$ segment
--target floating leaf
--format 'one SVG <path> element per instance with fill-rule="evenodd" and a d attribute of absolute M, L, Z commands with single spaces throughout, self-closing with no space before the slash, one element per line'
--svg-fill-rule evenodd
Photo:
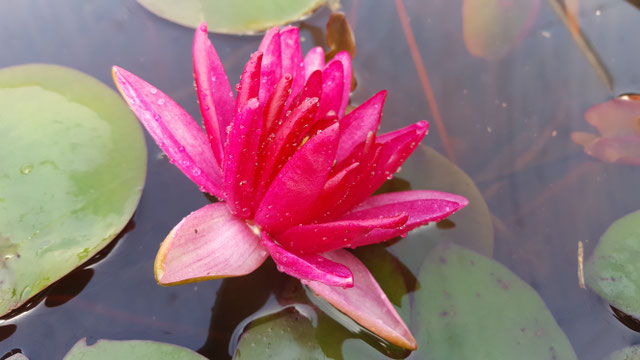
<path fill-rule="evenodd" d="M 487 256 L 492 256 L 494 236 L 491 216 L 488 207 L 481 194 L 470 177 L 454 164 L 430 147 L 421 145 L 407 161 L 404 166 L 404 170 L 398 175 L 408 180 L 413 189 L 430 189 L 458 194 L 465 197 L 470 201 L 468 206 L 439 224 L 431 224 L 413 231 L 405 238 L 390 247 L 392 253 L 398 257 L 403 263 L 415 273 L 430 249 L 439 243 L 448 240 L 477 251 Z M 404 190 L 407 185 L 395 179 L 382 186 L 392 190 Z"/>
<path fill-rule="evenodd" d="M 529 31 L 535 20 L 540 4 L 540 0 L 464 0 L 462 13 L 464 42 L 468 50 L 472 55 L 489 60 L 497 60 L 507 55 Z"/>
<path fill-rule="evenodd" d="M 0 147 L 0 286 L 0 314 L 11 311 L 49 285 L 59 279 L 102 249 L 118 234 L 132 216 L 141 194 L 146 170 L 146 150 L 140 126 L 125 105 L 113 91 L 93 78 L 71 69 L 52 65 L 24 65 L 0 70 L 0 133 L 4 135 Z"/>
<path fill-rule="evenodd" d="M 623 217 L 612 224 L 604 234 L 591 257 L 585 265 L 585 279 L 588 286 L 616 308 L 632 316 L 640 317 L 640 263 L 638 259 L 640 252 L 640 211 L 636 211 Z"/>
<path fill-rule="evenodd" d="M 421 285 L 416 294 L 415 308 L 418 330 L 418 339 L 420 358 L 437 359 L 536 359 L 577 359 L 570 344 L 541 299 L 534 290 L 503 266 L 470 250 L 449 243 L 439 245 L 426 257 L 418 279 Z"/>
<path fill-rule="evenodd" d="M 125 360 L 148 359 L 161 360 L 172 360 L 176 359 L 187 360 L 202 360 L 206 358 L 199 354 L 186 348 L 176 345 L 145 340 L 99 340 L 93 345 L 87 345 L 86 340 L 81 338 L 65 356 L 64 360 L 110 360 L 114 359 Z"/>
<path fill-rule="evenodd" d="M 156 15 L 184 26 L 195 28 L 204 21 L 207 22 L 209 31 L 221 33 L 238 34 L 249 34 L 264 31 L 274 26 L 280 25 L 299 20 L 309 15 L 320 6 L 325 3 L 325 0 L 272 0 L 268 1 L 254 0 L 235 1 L 221 0 L 183 0 L 179 1 L 167 0 L 137 0 L 140 4 Z"/>
<path fill-rule="evenodd" d="M 287 308 L 281 312 L 261 318 L 253 322 L 250 326 L 242 335 L 233 359 L 326 359 L 325 355 L 316 340 L 315 334 L 316 330 L 313 326 L 311 320 L 301 314 L 293 308 Z"/>
<path fill-rule="evenodd" d="M 615 352 L 609 355 L 605 360 L 640 360 L 640 346 L 631 346 Z"/>
<path fill-rule="evenodd" d="M 589 108 L 585 115 L 586 120 L 599 131 L 600 137 L 588 132 L 572 132 L 571 137 L 572 141 L 584 147 L 585 153 L 606 162 L 640 165 L 640 99 L 634 95 L 626 95 Z"/>

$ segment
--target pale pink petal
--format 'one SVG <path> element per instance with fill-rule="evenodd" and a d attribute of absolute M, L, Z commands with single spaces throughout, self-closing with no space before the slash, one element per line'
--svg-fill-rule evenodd
<path fill-rule="evenodd" d="M 236 103 L 236 113 L 245 107 L 250 99 L 258 98 L 260 88 L 261 88 L 260 80 L 261 74 L 261 66 L 263 58 L 263 54 L 260 50 L 252 54 L 243 71 L 240 82 L 236 87 L 237 91 L 238 91 Z"/>
<path fill-rule="evenodd" d="M 248 227 L 246 223 L 230 214 L 225 203 L 212 203 L 190 214 L 174 227 L 162 244 L 156 258 L 154 267 L 157 282 L 162 285 L 174 285 L 184 283 L 249 274 L 261 265 L 268 255 L 267 250 L 261 245 L 258 236 Z"/>
<path fill-rule="evenodd" d="M 203 123 L 208 135 L 211 146 L 217 161 L 221 164 L 224 142 L 226 138 L 226 128 L 233 120 L 235 101 L 227 76 L 215 48 L 209 40 L 206 23 L 204 21 L 195 33 L 193 45 L 193 62 L 194 72 L 200 109 L 203 119 Z"/>
<path fill-rule="evenodd" d="M 304 72 L 307 80 L 311 74 L 315 71 L 323 69 L 325 64 L 325 55 L 323 49 L 318 46 L 311 49 L 306 55 L 304 59 L 304 64 L 305 70 Z"/>
<path fill-rule="evenodd" d="M 304 71 L 305 71 L 304 65 L 299 38 L 299 30 L 297 27 L 287 26 L 280 31 L 282 62 L 282 75 L 289 74 L 292 76 L 293 80 L 291 89 L 293 94 L 298 94 L 304 85 L 305 81 Z"/>
<path fill-rule="evenodd" d="M 308 140 L 291 158 L 285 165 L 270 186 L 265 195 L 256 213 L 255 222 L 272 233 L 279 233 L 292 226 L 306 222 L 310 212 L 308 208 L 319 196 L 327 179 L 334 161 L 339 132 L 337 123 Z"/>
<path fill-rule="evenodd" d="M 412 350 L 417 348 L 416 341 L 397 312 L 364 264 L 346 250 L 337 250 L 323 254 L 328 259 L 346 266 L 350 269 L 354 277 L 354 287 L 347 289 L 326 285 L 319 282 L 303 280 L 302 282 L 310 287 L 313 292 L 326 300 L 339 310 L 370 331 L 395 345 Z"/>
<path fill-rule="evenodd" d="M 343 265 L 329 260 L 319 255 L 296 255 L 286 250 L 272 241 L 263 231 L 261 244 L 268 250 L 279 270 L 290 275 L 302 280 L 308 280 L 317 281 L 330 286 L 338 286 L 344 288 L 353 287 L 353 276 L 350 270 Z"/>
<path fill-rule="evenodd" d="M 337 161 L 339 162 L 346 158 L 355 148 L 356 146 L 365 141 L 369 132 L 375 133 L 379 127 L 383 106 L 388 92 L 384 90 L 379 92 L 352 111 L 340 120 L 340 129 L 341 133 L 337 156 Z"/>
<path fill-rule="evenodd" d="M 604 103 L 593 106 L 586 111 L 585 116 L 586 120 L 598 130 L 603 137 L 607 137 L 630 136 L 635 135 L 640 137 L 640 101 L 628 99 L 614 99 Z"/>
<path fill-rule="evenodd" d="M 343 66 L 343 77 L 344 77 L 342 93 L 341 102 L 339 109 L 337 113 L 340 118 L 344 115 L 346 108 L 348 104 L 351 90 L 351 80 L 352 76 L 351 59 L 350 54 L 346 51 L 340 51 L 327 65 L 328 68 L 333 62 L 341 62 Z"/>
<path fill-rule="evenodd" d="M 138 118 L 159 146 L 176 166 L 203 191 L 224 200 L 222 188 L 222 173 L 213 153 L 206 134 L 184 109 L 166 95 L 148 83 L 120 67 L 114 66 L 113 71 L 114 80 L 120 92 Z"/>
<path fill-rule="evenodd" d="M 256 97 L 248 100 L 248 104 L 238 112 L 230 130 L 227 143 L 225 147 L 224 183 L 228 205 L 231 213 L 243 219 L 250 218 L 255 208 L 254 185 L 259 141 L 261 136 L 262 120 L 259 103 Z"/>
<path fill-rule="evenodd" d="M 337 115 L 341 105 L 343 96 L 342 91 L 344 80 L 342 63 L 337 61 L 336 62 L 332 62 L 325 67 L 322 74 L 322 92 L 318 111 L 316 115 L 316 119 L 320 119 L 329 113 L 330 115 L 335 116 Z"/>
<path fill-rule="evenodd" d="M 401 227 L 393 229 L 376 229 L 351 242 L 353 247 L 367 245 L 387 240 L 404 234 L 427 223 L 440 221 L 466 206 L 468 202 L 467 198 L 457 195 L 443 192 L 427 190 L 415 190 L 413 191 L 397 192 L 378 195 L 370 197 L 336 220 L 341 221 L 368 219 L 378 217 L 386 217 L 401 213 L 408 213 L 408 221 Z"/>
<path fill-rule="evenodd" d="M 631 136 L 629 137 L 598 137 L 586 145 L 584 149 L 587 154 L 601 160 L 606 162 L 636 165 L 640 165 L 640 137 Z"/>
<path fill-rule="evenodd" d="M 347 247 L 352 247 L 355 241 L 356 241 L 375 229 L 389 229 L 394 230 L 404 225 L 408 219 L 408 215 L 400 210 L 394 214 L 387 214 L 386 217 L 381 217 L 376 214 L 375 217 L 330 222 L 326 223 L 295 226 L 287 230 L 282 234 L 276 237 L 277 241 L 283 246 L 292 251 L 299 254 L 315 254 Z"/>
<path fill-rule="evenodd" d="M 263 52 L 264 55 L 261 68 L 261 83 L 259 98 L 261 104 L 264 104 L 267 100 L 282 76 L 282 62 L 281 41 L 279 29 L 277 26 L 269 30 L 265 35 L 258 49 L 259 51 Z"/>

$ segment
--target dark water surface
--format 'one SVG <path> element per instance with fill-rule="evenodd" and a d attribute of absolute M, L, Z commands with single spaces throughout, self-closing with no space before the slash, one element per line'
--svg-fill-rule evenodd
<path fill-rule="evenodd" d="M 595 294 L 579 287 L 577 273 L 577 243 L 582 240 L 588 258 L 603 231 L 615 220 L 640 207 L 639 168 L 601 163 L 589 157 L 568 138 L 573 130 L 593 131 L 582 117 L 587 108 L 623 93 L 640 92 L 640 12 L 634 3 L 617 0 L 580 0 L 580 26 L 612 76 L 613 91 L 603 83 L 547 1 L 541 1 L 540 13 L 527 37 L 505 58 L 490 62 L 470 56 L 462 40 L 461 0 L 407 0 L 403 3 L 447 133 L 446 138 L 436 127 L 398 11 L 398 1 L 342 1 L 343 8 L 353 28 L 358 46 L 353 66 L 359 84 L 350 101 L 357 105 L 379 90 L 389 89 L 381 130 L 386 132 L 426 118 L 432 123 L 431 132 L 423 142 L 451 158 L 473 178 L 484 197 L 494 218 L 495 241 L 494 258 L 509 268 L 538 291 L 581 359 L 598 359 L 625 346 L 640 343 L 640 335 L 617 320 L 612 310 Z M 160 151 L 148 135 L 149 167 L 146 186 L 137 213 L 116 243 L 100 254 L 105 258 L 71 274 L 34 300 L 33 309 L 0 323 L 0 355 L 17 348 L 32 359 L 60 359 L 80 338 L 87 337 L 89 343 L 99 339 L 149 339 L 186 346 L 216 360 L 227 358 L 229 338 L 238 324 L 261 308 L 278 309 L 274 296 L 292 283 L 278 272 L 270 261 L 248 278 L 212 281 L 166 288 L 158 286 L 153 277 L 153 261 L 160 242 L 180 219 L 209 201 L 180 171 L 161 157 Z M 112 64 L 122 66 L 166 92 L 199 119 L 192 77 L 191 49 L 193 30 L 159 19 L 132 0 L 3 0 L 0 4 L 0 67 L 34 62 L 61 64 L 88 73 L 114 88 L 110 72 Z M 238 79 L 247 57 L 257 48 L 261 37 L 211 36 L 232 81 Z M 324 8 L 303 23 L 304 49 L 310 49 L 322 34 L 329 12 Z M 406 168 L 410 182 L 438 169 Z"/>

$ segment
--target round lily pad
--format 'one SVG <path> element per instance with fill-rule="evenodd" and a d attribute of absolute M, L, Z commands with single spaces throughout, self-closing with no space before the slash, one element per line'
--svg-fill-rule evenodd
<path fill-rule="evenodd" d="M 271 0 L 267 1 L 259 0 L 230 1 L 226 0 L 183 0 L 179 1 L 167 0 L 137 0 L 140 4 L 156 15 L 184 26 L 195 28 L 203 21 L 207 22 L 209 31 L 220 33 L 239 34 L 249 34 L 264 31 L 274 26 L 280 25 L 299 20 L 309 15 L 316 9 L 326 2 L 323 0 Z"/>
<path fill-rule="evenodd" d="M 444 243 L 433 249 L 424 262 L 418 278 L 421 286 L 417 291 L 414 307 L 417 331 L 419 358 L 432 359 L 526 359 L 573 360 L 578 359 L 569 342 L 542 300 L 534 290 L 505 267 L 486 257 L 451 243 Z"/>
<path fill-rule="evenodd" d="M 585 265 L 585 279 L 588 286 L 615 307 L 632 316 L 640 317 L 640 264 L 638 260 L 640 255 L 640 211 L 636 211 L 623 217 L 612 224 L 605 232 L 591 257 Z"/>
<path fill-rule="evenodd" d="M 208 359 L 191 350 L 176 345 L 144 340 L 99 340 L 93 345 L 87 345 L 86 339 L 80 339 L 74 346 L 65 357 L 64 360 L 111 360 L 115 359 L 124 360 L 150 359 L 159 360 L 172 360 L 176 359 L 187 360 L 203 360 Z"/>
<path fill-rule="evenodd" d="M 116 93 L 92 77 L 74 70 L 54 65 L 24 65 L 0 69 L 0 131 L 2 135 L 0 165 L 0 315 L 9 312 L 93 256 L 115 238 L 132 216 L 140 197 L 146 173 L 146 148 L 141 129 L 136 119 Z"/>

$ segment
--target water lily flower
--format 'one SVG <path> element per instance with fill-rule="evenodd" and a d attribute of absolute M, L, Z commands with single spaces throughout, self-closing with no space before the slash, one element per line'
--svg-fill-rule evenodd
<path fill-rule="evenodd" d="M 253 272 L 270 255 L 279 270 L 297 278 L 334 306 L 374 333 L 395 344 L 410 349 L 416 349 L 415 339 L 366 267 L 346 249 L 381 242 L 404 234 L 421 225 L 447 217 L 469 203 L 464 197 L 436 191 L 421 190 L 372 195 L 374 191 L 393 175 L 416 147 L 427 131 L 427 122 L 423 121 L 383 135 L 376 135 L 386 94 L 383 90 L 345 116 L 350 91 L 351 61 L 347 52 L 341 52 L 326 64 L 323 49 L 317 46 L 302 57 L 298 29 L 294 27 L 274 28 L 267 32 L 259 47 L 246 64 L 235 97 L 223 67 L 203 23 L 195 33 L 193 48 L 194 73 L 204 130 L 176 102 L 154 87 L 122 68 L 113 67 L 114 79 L 125 100 L 170 160 L 203 191 L 221 200 L 194 211 L 173 228 L 160 247 L 155 264 L 155 276 L 160 285 L 170 285 L 242 275 Z"/>
<path fill-rule="evenodd" d="M 584 147 L 584 151 L 589 155 L 606 162 L 640 165 L 640 95 L 624 95 L 623 96 L 589 108 L 585 115 L 587 122 L 596 128 L 600 134 L 600 136 L 591 133 L 578 131 L 571 134 L 572 141 Z"/>

